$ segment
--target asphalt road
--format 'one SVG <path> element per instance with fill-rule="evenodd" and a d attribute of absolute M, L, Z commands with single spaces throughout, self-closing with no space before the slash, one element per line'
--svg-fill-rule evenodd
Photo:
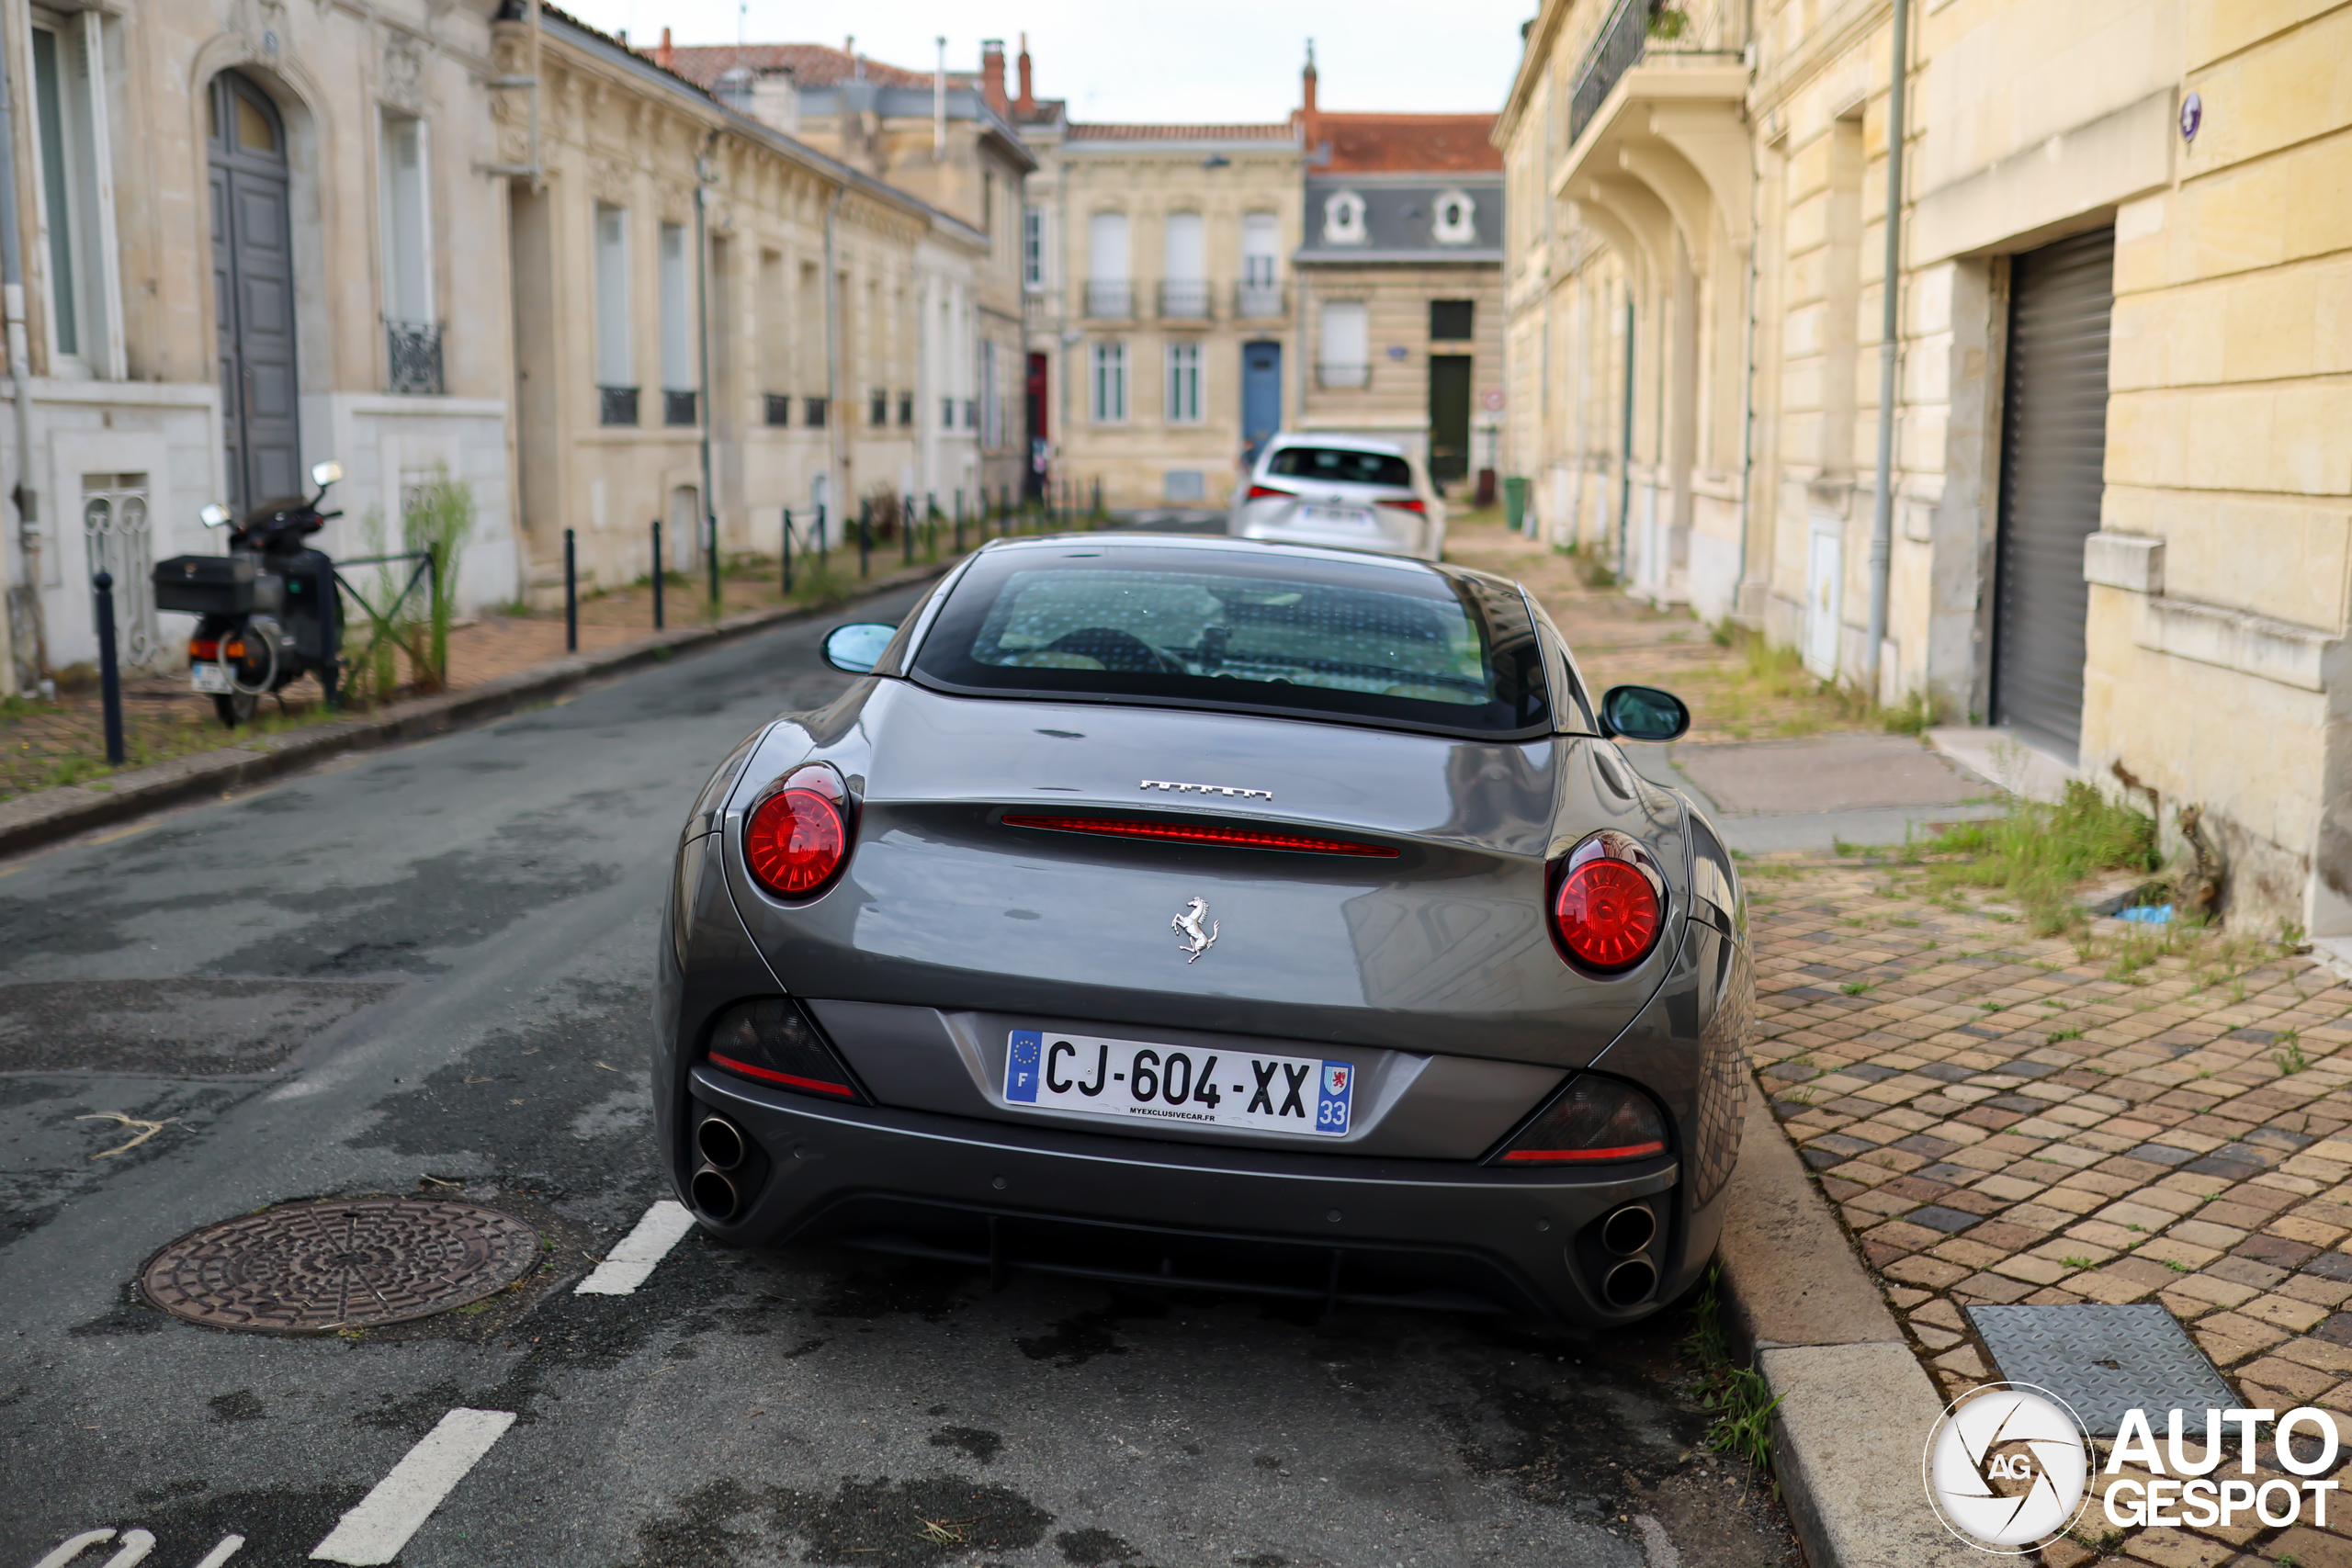
<path fill-rule="evenodd" d="M 1748 1564 L 1793 1561 L 1793 1547 L 1745 1472 L 1694 1450 L 1704 1424 L 1673 1321 L 1599 1341 L 1566 1341 L 1509 1324 L 1345 1309 L 1327 1320 L 1246 1299 L 1145 1294 L 816 1251 L 734 1254 L 687 1235 L 630 1295 L 575 1295 L 571 1287 L 666 1193 L 653 1167 L 644 1067 L 651 946 L 670 846 L 695 788 L 734 740 L 777 710 L 817 705 L 840 687 L 802 625 L 674 662 L 484 728 L 374 754 L 0 866 L 0 1568 L 28 1567 L 84 1531 L 148 1531 L 147 1568 L 298 1564 L 456 1408 L 515 1417 L 426 1515 L 397 1561 L 425 1565 L 1125 1564 Z M 367 1332 L 302 1338 L 212 1331 L 148 1307 L 130 1283 L 155 1249 L 192 1228 L 298 1197 L 455 1196 L 524 1218 L 541 1235 L 541 1267 L 486 1306 Z M 72 1558 L 85 1566 L 139 1560 L 130 1536 Z"/>

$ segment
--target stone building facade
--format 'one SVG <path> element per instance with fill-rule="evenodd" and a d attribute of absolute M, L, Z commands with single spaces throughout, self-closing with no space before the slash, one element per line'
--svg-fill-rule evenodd
<path fill-rule="evenodd" d="M 1636 592 L 1754 626 L 1824 675 L 2002 729 L 2175 824 L 2177 807 L 2196 805 L 2229 861 L 2232 918 L 2352 939 L 2352 446 L 2342 437 L 2352 405 L 2352 102 L 2333 88 L 2352 39 L 2352 12 L 2218 6 L 2203 0 L 1905 1 L 1904 114 L 1893 119 L 1894 10 L 1889 1 L 1551 0 L 1541 8 L 1498 130 L 1510 189 L 1507 466 L 1531 479 L 1543 530 L 1621 561 Z M 1899 151 L 1893 338 L 1883 333 L 1890 146 Z M 1887 504 L 1877 483 L 1882 345 L 1893 343 Z"/>

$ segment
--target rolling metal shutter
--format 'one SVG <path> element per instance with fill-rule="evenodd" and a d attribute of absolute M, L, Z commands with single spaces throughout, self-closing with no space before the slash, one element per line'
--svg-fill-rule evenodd
<path fill-rule="evenodd" d="M 2007 359 L 1992 672 L 1992 720 L 2027 732 L 2073 761 L 2078 754 L 2082 709 L 2087 590 L 2083 572 L 2085 536 L 2099 528 L 2103 480 L 2114 244 L 2113 230 L 2102 228 L 2014 258 Z"/>

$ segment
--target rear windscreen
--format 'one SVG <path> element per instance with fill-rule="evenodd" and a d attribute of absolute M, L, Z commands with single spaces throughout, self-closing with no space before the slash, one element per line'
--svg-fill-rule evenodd
<path fill-rule="evenodd" d="M 1408 489 L 1413 485 L 1409 467 L 1403 457 L 1389 454 L 1301 446 L 1277 448 L 1269 460 L 1270 475 Z"/>
<path fill-rule="evenodd" d="M 939 689 L 967 693 L 1153 703 L 1315 716 L 1478 735 L 1514 734 L 1549 727 L 1550 710 L 1540 655 L 1523 598 L 1513 585 L 1466 574 L 1239 550 L 1073 547 L 1066 551 L 1030 547 L 985 553 L 955 585 L 913 661 L 913 678 Z"/>

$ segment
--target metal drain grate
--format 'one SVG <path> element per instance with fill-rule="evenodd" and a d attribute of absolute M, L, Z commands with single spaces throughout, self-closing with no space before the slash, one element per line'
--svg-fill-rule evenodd
<path fill-rule="evenodd" d="M 2043 1387 L 2071 1405 L 2095 1437 L 2114 1437 L 2127 1409 L 2147 1410 L 2160 1430 L 2169 1410 L 2229 1409 L 2236 1401 L 2227 1385 L 2168 1311 L 2158 1303 L 2126 1305 L 1973 1305 L 1965 1309 L 2006 1380 Z M 2192 1416 L 2189 1423 L 2201 1430 L 2201 1417 Z"/>
<path fill-rule="evenodd" d="M 505 1214 L 463 1202 L 401 1198 L 292 1203 L 201 1228 L 164 1247 L 142 1269 L 139 1285 L 149 1302 L 176 1316 L 218 1328 L 283 1333 L 311 1333 L 401 1322 L 452 1309 L 489 1295 L 525 1276 L 536 1259 L 538 1239 L 531 1227 Z"/>

